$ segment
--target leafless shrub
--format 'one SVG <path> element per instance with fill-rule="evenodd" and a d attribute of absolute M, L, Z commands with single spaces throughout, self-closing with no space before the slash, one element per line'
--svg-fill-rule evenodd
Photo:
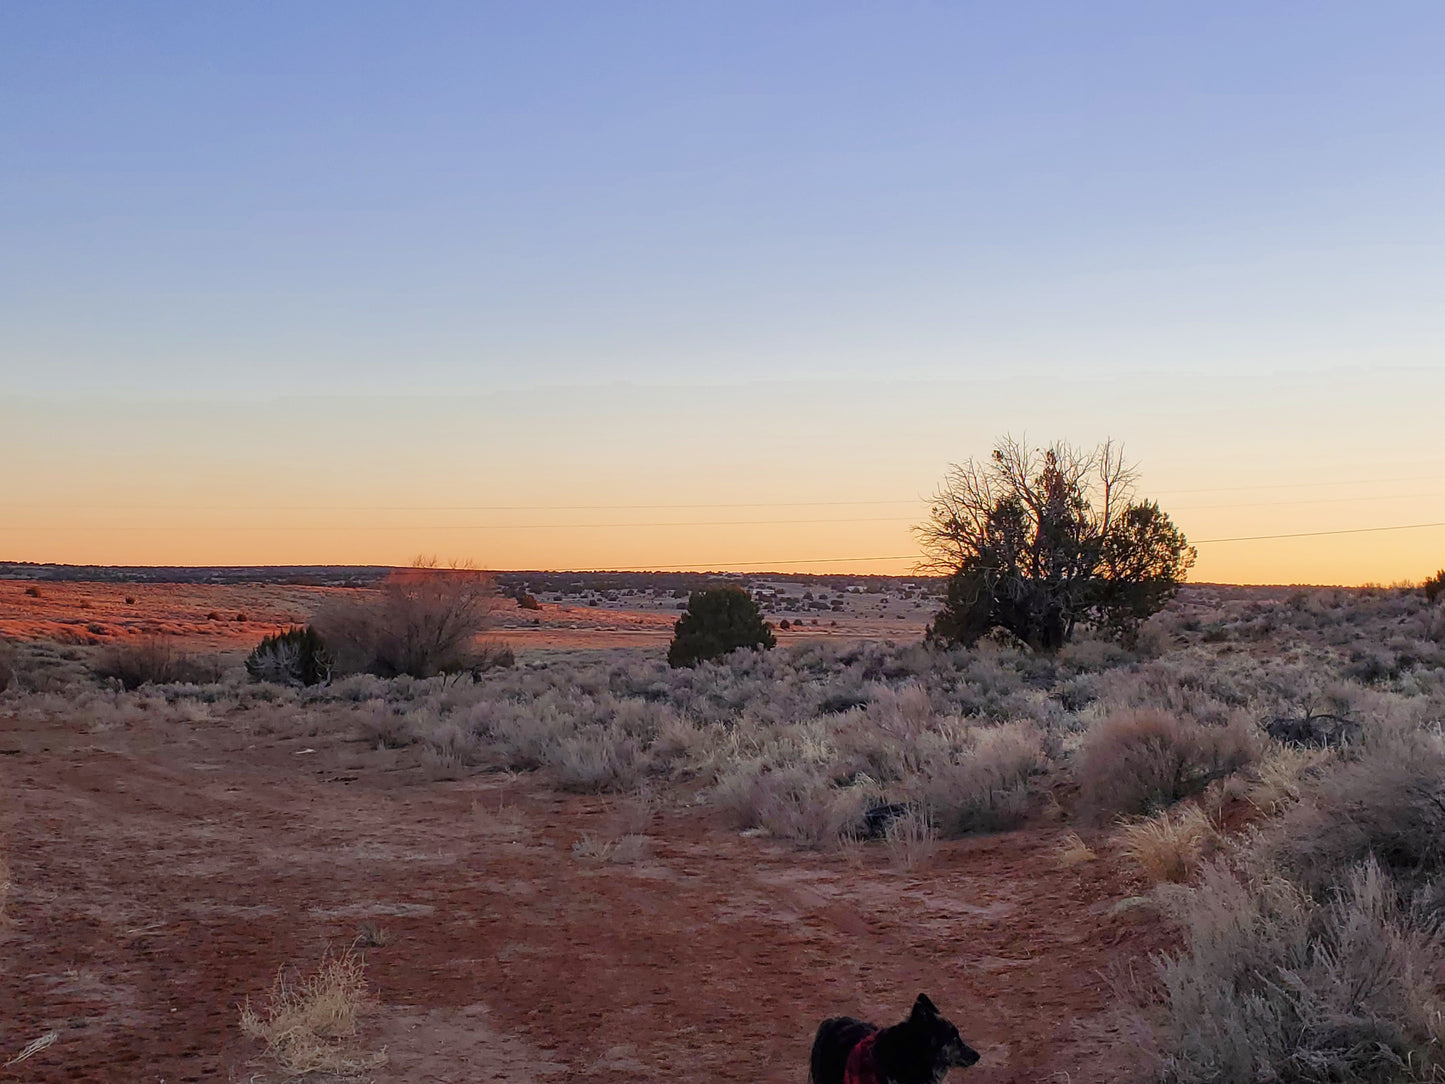
<path fill-rule="evenodd" d="M 363 958 L 352 950 L 341 955 L 325 955 L 316 971 L 308 976 L 288 976 L 284 969 L 275 977 L 266 1006 L 257 1010 L 247 1001 L 241 1012 L 241 1028 L 247 1035 L 262 1040 L 283 1071 L 296 1076 L 325 1072 L 343 1074 L 359 1073 L 386 1063 L 386 1053 L 365 1053 L 356 1044 L 357 1019 L 368 1003 Z"/>
<path fill-rule="evenodd" d="M 1192 804 L 1173 810 L 1164 810 L 1152 816 L 1122 825 L 1117 833 L 1125 855 L 1137 863 L 1149 883 L 1181 883 L 1190 879 L 1210 852 L 1218 846 L 1218 835 L 1207 814 L 1198 806 Z"/>
<path fill-rule="evenodd" d="M 1100 820 L 1116 814 L 1141 815 L 1169 806 L 1183 798 L 1202 791 L 1210 781 L 1223 777 L 1251 762 L 1254 744 L 1247 732 L 1237 725 L 1207 728 L 1160 711 L 1136 710 L 1112 715 L 1087 733 L 1076 767 L 1082 813 Z"/>
<path fill-rule="evenodd" d="M 495 597 L 494 585 L 487 575 L 472 570 L 417 567 L 393 573 L 378 589 L 358 591 L 350 597 L 334 600 L 322 607 L 312 622 L 332 653 L 341 672 L 370 672 L 386 677 L 404 674 L 419 678 L 471 670 L 488 662 L 487 653 L 477 645 L 477 638 L 488 626 Z"/>
<path fill-rule="evenodd" d="M 166 684 L 186 680 L 187 675 L 193 673 L 188 656 L 162 636 L 147 636 L 133 642 L 114 645 L 106 649 L 101 655 L 95 670 L 99 677 L 118 680 L 127 692 L 146 684 Z"/>
<path fill-rule="evenodd" d="M 1172 898 L 1187 933 L 1187 949 L 1158 963 L 1166 1014 L 1159 1034 L 1165 1081 L 1175 1084 L 1223 1084 L 1234 1081 L 1267 1080 L 1290 1084 L 1388 1084 L 1442 1080 L 1440 1052 L 1445 1033 L 1434 977 L 1445 964 L 1440 927 L 1400 904 L 1390 878 L 1371 860 L 1348 872 L 1343 885 L 1321 906 L 1290 882 L 1266 869 L 1251 873 L 1207 865 L 1197 889 L 1175 889 Z"/>

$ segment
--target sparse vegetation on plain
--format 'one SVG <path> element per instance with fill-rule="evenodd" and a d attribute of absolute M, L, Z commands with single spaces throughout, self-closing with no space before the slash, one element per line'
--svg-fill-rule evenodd
<path fill-rule="evenodd" d="M 1438 606 L 1416 589 L 1267 591 L 1192 586 L 1142 625 L 1132 645 L 1083 629 L 1057 653 L 1038 653 L 1009 633 L 982 638 L 972 647 L 808 639 L 672 668 L 657 649 L 523 655 L 514 667 L 422 678 L 353 673 L 313 686 L 246 680 L 236 664 L 220 683 L 151 682 L 127 689 L 96 681 L 85 664 L 105 649 L 19 643 L 5 708 L 20 721 L 58 711 L 97 736 L 146 721 L 243 729 L 248 741 L 294 739 L 301 750 L 350 747 L 419 783 L 496 772 L 524 773 L 600 808 L 654 808 L 656 796 L 724 828 L 823 853 L 842 848 L 926 884 L 955 835 L 1069 829 L 1041 861 L 1084 885 L 1110 875 L 1153 884 L 1144 912 L 1174 915 L 1185 941 L 1159 960 L 1157 999 L 1140 1008 L 1155 1030 L 1159 1079 L 1184 1084 L 1235 1081 L 1246 1064 L 1269 1080 L 1360 1082 L 1437 1079 L 1432 968 L 1445 965 L 1437 940 L 1445 893 L 1445 647 L 1430 635 Z M 571 835 L 572 867 L 596 877 L 649 875 L 666 852 L 665 835 L 628 816 Z M 489 825 L 502 839 L 519 838 L 510 826 Z"/>

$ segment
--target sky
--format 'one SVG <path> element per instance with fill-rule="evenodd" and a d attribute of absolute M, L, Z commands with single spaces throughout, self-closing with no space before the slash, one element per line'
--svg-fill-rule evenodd
<path fill-rule="evenodd" d="M 21 1 L 0 6 L 0 461 L 0 559 L 115 564 L 407 563 L 420 553 L 496 568 L 743 568 L 907 572 L 918 549 L 911 532 L 950 463 L 985 454 L 998 436 L 1124 442 L 1142 483 L 1200 547 L 1196 580 L 1347 583 L 1420 579 L 1445 563 L 1445 304 L 1445 7 L 1432 3 L 1110 3 L 106 4 Z"/>

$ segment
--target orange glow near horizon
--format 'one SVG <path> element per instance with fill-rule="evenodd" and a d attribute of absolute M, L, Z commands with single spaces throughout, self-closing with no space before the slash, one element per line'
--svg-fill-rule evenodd
<path fill-rule="evenodd" d="M 516 411 L 499 398 L 450 401 L 353 399 L 227 403 L 0 402 L 0 455 L 19 465 L 0 497 L 0 560 L 106 565 L 408 565 L 419 553 L 491 569 L 671 569 L 909 574 L 918 550 L 910 528 L 927 516 L 928 499 L 951 461 L 985 452 L 1001 432 L 1058 434 L 1083 445 L 1131 424 L 1129 453 L 1141 465 L 1140 496 L 1155 498 L 1199 547 L 1195 582 L 1351 584 L 1419 580 L 1445 564 L 1445 527 L 1225 543 L 1208 540 L 1445 522 L 1445 468 L 1431 473 L 1433 432 L 1396 434 L 1389 470 L 1369 458 L 1387 443 L 1376 429 L 1327 447 L 1302 443 L 1302 432 L 1350 433 L 1336 422 L 1406 393 L 1386 383 L 1343 388 L 1326 402 L 1308 386 L 1264 403 L 1166 385 L 1149 393 L 1168 410 L 1142 400 L 1120 408 L 1108 386 L 1074 385 L 1033 406 L 1024 425 L 1006 426 L 1013 388 L 790 386 L 707 390 L 707 413 L 694 412 L 699 391 L 627 389 L 551 394 L 544 410 Z M 1271 431 L 1262 417 L 1285 419 Z"/>

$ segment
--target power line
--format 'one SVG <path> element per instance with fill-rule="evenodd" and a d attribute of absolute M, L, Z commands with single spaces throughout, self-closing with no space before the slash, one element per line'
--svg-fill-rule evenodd
<path fill-rule="evenodd" d="M 1317 537 L 1352 534 L 1371 533 L 1445 527 L 1445 522 L 1428 523 L 1321 531 L 1232 537 L 1200 540 L 1191 544 L 1197 545 L 1247 541 Z"/>
<path fill-rule="evenodd" d="M 305 525 L 242 525 L 208 524 L 198 525 L 204 529 L 235 531 L 457 531 L 579 529 L 597 528 L 614 529 L 650 528 L 871 523 L 906 523 L 895 517 L 846 517 L 839 518 L 689 521 L 494 524 L 368 525 L 309 524 Z M 0 530 L 149 531 L 175 531 L 192 529 L 196 526 L 143 524 L 107 526 L 85 525 L 0 525 Z"/>

